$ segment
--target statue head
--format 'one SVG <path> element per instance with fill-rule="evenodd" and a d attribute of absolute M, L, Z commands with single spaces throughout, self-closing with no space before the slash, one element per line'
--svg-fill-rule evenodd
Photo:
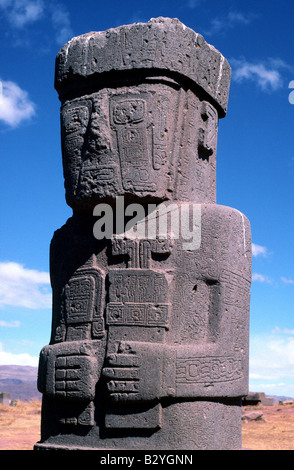
<path fill-rule="evenodd" d="M 67 203 L 75 210 L 83 210 L 91 208 L 103 199 L 111 200 L 120 195 L 136 197 L 144 201 L 183 200 L 191 199 L 197 202 L 215 202 L 215 165 L 218 119 L 225 116 L 230 82 L 230 67 L 222 55 L 204 41 L 203 37 L 185 26 L 177 19 L 156 18 L 145 24 L 139 23 L 102 32 L 93 32 L 74 38 L 62 48 L 57 56 L 55 85 L 62 103 L 61 112 L 62 149 Z"/>

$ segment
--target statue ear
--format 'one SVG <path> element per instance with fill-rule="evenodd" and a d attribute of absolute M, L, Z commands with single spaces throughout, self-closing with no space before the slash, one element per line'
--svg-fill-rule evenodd
<path fill-rule="evenodd" d="M 203 101 L 201 106 L 200 117 L 199 133 L 198 144 L 198 153 L 200 158 L 204 159 L 208 159 L 210 155 L 214 153 L 216 149 L 216 144 L 218 121 L 218 117 L 216 109 L 206 101 Z"/>

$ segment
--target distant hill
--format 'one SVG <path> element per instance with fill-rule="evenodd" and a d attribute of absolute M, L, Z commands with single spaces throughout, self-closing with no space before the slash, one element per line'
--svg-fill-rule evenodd
<path fill-rule="evenodd" d="M 38 368 L 31 366 L 5 365 L 0 365 L 0 392 L 10 392 L 10 399 L 14 399 L 24 401 L 28 401 L 34 399 L 40 400 L 42 396 L 37 389 L 37 374 Z"/>
<path fill-rule="evenodd" d="M 293 397 L 283 396 L 267 395 L 266 396 L 274 399 L 274 403 L 279 403 L 280 401 L 293 400 L 294 400 L 294 398 Z"/>

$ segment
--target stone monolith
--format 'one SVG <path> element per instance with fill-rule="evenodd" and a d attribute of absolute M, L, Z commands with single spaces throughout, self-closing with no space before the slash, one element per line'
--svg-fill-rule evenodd
<path fill-rule="evenodd" d="M 53 295 L 53 317 L 50 343 L 40 353 L 38 387 L 43 394 L 41 438 L 35 449 L 154 449 L 241 449 L 241 398 L 248 394 L 248 334 L 251 273 L 251 241 L 249 221 L 238 210 L 216 204 L 216 155 L 218 120 L 226 115 L 230 78 L 230 66 L 224 57 L 202 37 L 176 19 L 158 18 L 149 21 L 86 34 L 74 38 L 61 48 L 56 60 L 55 86 L 61 102 L 61 134 L 66 200 L 74 214 L 53 236 L 50 251 L 50 271 Z"/>

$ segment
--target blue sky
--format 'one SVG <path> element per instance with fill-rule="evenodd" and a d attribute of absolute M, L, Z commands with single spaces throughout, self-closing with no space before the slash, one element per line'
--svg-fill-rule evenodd
<path fill-rule="evenodd" d="M 250 390 L 269 394 L 294 396 L 294 250 L 293 241 L 294 219 L 294 106 L 289 99 L 289 84 L 294 78 L 294 38 L 293 33 L 294 3 L 286 0 L 236 1 L 197 0 L 117 1 L 88 1 L 0 0 L 0 213 L 0 364 L 37 365 L 39 350 L 49 342 L 51 326 L 51 293 L 49 281 L 49 245 L 54 231 L 63 225 L 71 214 L 71 209 L 65 204 L 62 170 L 59 125 L 59 101 L 53 86 L 55 57 L 60 47 L 72 37 L 91 31 L 97 31 L 135 22 L 144 22 L 156 16 L 177 17 L 187 26 L 200 33 L 228 59 L 232 67 L 232 78 L 227 117 L 220 121 L 217 160 L 217 203 L 237 208 L 248 217 L 251 223 L 253 246 L 253 276 L 251 294 L 250 337 Z"/>

